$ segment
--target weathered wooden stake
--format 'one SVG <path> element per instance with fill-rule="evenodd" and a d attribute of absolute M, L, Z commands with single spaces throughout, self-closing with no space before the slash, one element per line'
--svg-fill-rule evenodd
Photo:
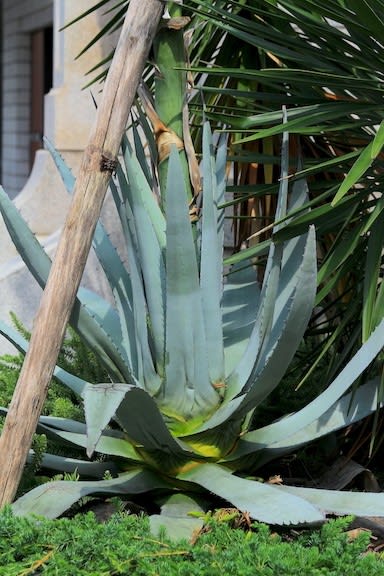
<path fill-rule="evenodd" d="M 46 395 L 91 245 L 95 227 L 99 217 L 115 158 L 116 158 L 128 117 L 150 48 L 163 12 L 164 4 L 162 0 L 131 0 L 116 50 L 105 84 L 95 123 L 86 148 L 76 183 L 74 195 L 35 320 L 29 347 L 9 409 L 0 440 L 0 507 L 11 502 L 15 495 Z"/>

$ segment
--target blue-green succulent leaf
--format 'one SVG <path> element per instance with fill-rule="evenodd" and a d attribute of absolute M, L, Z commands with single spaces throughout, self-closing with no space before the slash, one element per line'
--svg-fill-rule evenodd
<path fill-rule="evenodd" d="M 38 426 L 46 426 L 57 430 L 78 433 L 86 434 L 86 424 L 73 419 L 51 416 L 41 415 L 38 422 Z"/>
<path fill-rule="evenodd" d="M 95 452 L 106 455 L 109 457 L 115 456 L 124 459 L 126 465 L 141 463 L 143 458 L 136 452 L 134 448 L 121 432 L 118 433 L 114 430 L 104 430 L 95 447 Z M 38 427 L 38 431 L 45 434 L 50 438 L 66 442 L 85 449 L 87 448 L 87 436 L 86 432 L 76 432 L 68 431 L 64 428 L 62 429 L 51 427 L 39 422 Z"/>
<path fill-rule="evenodd" d="M 136 348 L 135 327 L 134 313 L 132 307 L 132 288 L 131 279 L 127 270 L 120 257 L 100 222 L 96 226 L 93 242 L 93 245 L 98 259 L 108 280 L 117 308 L 115 312 L 116 316 L 112 334 L 119 343 L 121 352 L 129 370 L 134 372 L 137 365 L 137 358 L 138 352 Z M 116 186 L 111 180 L 111 188 Z"/>
<path fill-rule="evenodd" d="M 96 225 L 93 241 L 93 247 L 110 285 L 120 315 L 114 319 L 113 323 L 107 321 L 108 316 L 103 318 L 103 329 L 111 336 L 118 348 L 120 354 L 127 365 L 127 370 L 123 372 L 125 377 L 130 372 L 137 361 L 137 352 L 135 347 L 134 326 L 133 314 L 130 305 L 132 301 L 132 290 L 129 276 L 122 261 L 100 221 Z M 46 144 L 60 173 L 62 179 L 68 193 L 72 194 L 75 181 L 71 171 L 59 153 L 54 149 L 47 139 Z M 117 201 L 116 186 L 111 178 L 110 186 L 117 206 Z M 88 301 L 88 306 L 94 315 L 95 309 Z M 84 297 L 81 303 L 85 304 Z M 101 298 L 95 295 L 94 299 L 97 298 Z"/>
<path fill-rule="evenodd" d="M 115 463 L 111 461 L 93 462 L 60 456 L 44 453 L 39 463 L 40 463 L 40 468 L 58 471 L 62 473 L 72 473 L 76 472 L 81 476 L 91 477 L 102 479 L 107 472 L 117 476 L 118 469 Z M 27 462 L 33 461 L 34 457 L 34 453 L 32 449 L 28 454 Z"/>
<path fill-rule="evenodd" d="M 230 374 L 243 356 L 255 323 L 260 295 L 260 289 L 257 280 L 255 270 L 250 262 L 245 261 L 239 265 L 234 265 L 231 270 L 224 285 L 222 304 L 223 335 L 224 343 L 225 365 L 226 375 Z"/>
<path fill-rule="evenodd" d="M 218 404 L 219 397 L 209 379 L 206 340 L 196 252 L 189 216 L 187 195 L 183 178 L 183 172 L 177 151 L 173 149 L 170 156 L 166 198 L 167 241 L 166 260 L 166 340 L 167 344 L 166 375 L 162 405 L 181 416 L 187 418 L 208 413 Z"/>
<path fill-rule="evenodd" d="M 226 380 L 226 389 L 225 400 L 229 401 L 247 388 L 252 383 L 256 365 L 260 364 L 259 359 L 264 357 L 270 350 L 270 338 L 274 320 L 276 300 L 278 295 L 284 248 L 282 244 L 276 244 L 272 242 L 270 246 L 259 302 L 259 306 L 253 329 L 246 349 L 240 361 Z M 287 210 L 288 188 L 288 134 L 284 132 L 282 142 L 281 169 L 280 182 L 276 213 L 276 220 L 284 218 Z M 281 225 L 274 225 L 274 232 L 277 232 Z"/>
<path fill-rule="evenodd" d="M 24 220 L 14 204 L 0 185 L 0 210 L 11 238 L 23 260 L 31 273 L 38 282 L 40 286 L 44 287 L 48 276 L 51 264 L 51 260 L 42 247 L 36 237 L 32 232 Z"/>
<path fill-rule="evenodd" d="M 59 152 L 55 148 L 47 137 L 43 137 L 44 143 L 50 154 L 59 172 L 64 185 L 68 193 L 72 194 L 75 184 L 76 180 L 71 170 Z"/>
<path fill-rule="evenodd" d="M 221 384 L 224 380 L 224 358 L 221 301 L 223 286 L 223 225 L 222 210 L 218 206 L 216 174 L 211 130 L 209 124 L 205 121 L 203 133 L 203 199 L 201 241 L 200 280 L 208 359 L 209 375 L 211 382 Z"/>
<path fill-rule="evenodd" d="M 138 469 L 122 474 L 117 478 L 108 480 L 88 481 L 59 481 L 46 483 L 37 487 L 14 502 L 12 506 L 13 513 L 17 516 L 37 515 L 49 518 L 55 518 L 61 515 L 82 497 L 97 494 L 104 494 L 135 495 L 159 489 L 169 488 L 168 484 L 157 475 L 148 470 Z"/>
<path fill-rule="evenodd" d="M 83 392 L 87 427 L 87 453 L 89 457 L 97 447 L 101 434 L 112 418 L 116 419 L 119 423 L 131 442 L 147 451 L 152 452 L 158 451 L 164 454 L 168 453 L 176 458 L 181 458 L 185 459 L 191 457 L 192 452 L 181 447 L 180 443 L 171 435 L 154 400 L 143 390 L 137 387 L 124 384 L 103 383 L 94 385 L 89 384 Z"/>
<path fill-rule="evenodd" d="M 85 415 L 87 427 L 87 456 L 91 457 L 103 431 L 115 415 L 117 410 L 127 393 L 132 387 L 132 385 L 117 383 L 99 383 L 97 384 L 87 384 L 83 392 L 84 406 Z"/>
<path fill-rule="evenodd" d="M 311 227 L 303 247 L 299 242 L 298 247 L 302 249 L 301 264 L 297 269 L 295 275 L 286 282 L 285 275 L 281 274 L 277 299 L 270 337 L 266 348 L 262 350 L 257 363 L 250 376 L 250 381 L 248 385 L 249 390 L 245 399 L 243 408 L 248 405 L 249 409 L 253 409 L 265 399 L 280 382 L 292 359 L 297 350 L 308 324 L 313 308 L 316 292 L 316 245 L 315 230 Z M 290 287 L 289 294 L 282 298 L 286 284 Z M 282 303 L 278 303 L 281 297 Z"/>
<path fill-rule="evenodd" d="M 225 195 L 227 180 L 226 176 L 227 158 L 227 138 L 222 135 L 219 140 L 217 148 L 216 159 L 216 168 L 217 202 L 219 207 L 223 206 L 225 199 Z M 221 220 L 224 219 L 224 209 L 219 214 L 219 225 L 221 224 Z M 225 228 L 221 227 L 222 233 L 223 238 L 224 236 L 224 229 Z"/>
<path fill-rule="evenodd" d="M 278 197 L 275 218 L 277 222 L 286 216 L 288 201 L 288 187 L 289 165 L 289 134 L 285 131 L 282 136 L 281 161 L 280 180 L 280 184 Z M 283 224 L 274 225 L 274 232 L 277 232 Z M 283 122 L 286 122 L 286 110 L 283 110 Z"/>
<path fill-rule="evenodd" d="M 164 217 L 154 199 L 152 191 L 149 187 L 146 179 L 129 143 L 125 140 L 124 151 L 124 157 L 129 185 L 125 188 L 134 221 L 141 273 L 144 281 L 146 301 L 151 322 L 151 331 L 154 349 L 155 363 L 161 374 L 163 370 L 165 349 L 165 265 L 163 252 L 165 239 L 164 230 L 165 226 Z"/>
<path fill-rule="evenodd" d="M 230 397 L 234 394 L 234 384 L 244 379 L 244 373 L 249 377 L 246 390 L 218 408 L 211 418 L 200 427 L 197 432 L 209 429 L 222 424 L 230 417 L 239 418 L 255 408 L 279 383 L 297 349 L 306 328 L 312 309 L 315 296 L 316 285 L 315 234 L 312 227 L 307 236 L 301 260 L 301 265 L 294 277 L 290 297 L 286 299 L 285 304 L 278 317 L 273 317 L 272 329 L 268 342 L 268 347 L 261 346 L 259 350 L 259 356 L 252 355 L 252 350 L 257 334 L 257 326 L 255 325 L 246 351 L 241 362 L 228 379 Z"/>
<path fill-rule="evenodd" d="M 324 514 L 307 501 L 299 497 L 287 498 L 282 492 L 279 498 L 279 491 L 276 486 L 238 477 L 232 474 L 222 466 L 204 463 L 188 472 L 178 475 L 179 479 L 194 483 L 219 496 L 232 504 L 241 511 L 248 512 L 253 519 L 263 522 L 274 524 L 297 524 L 318 522 L 324 520 Z"/>
<path fill-rule="evenodd" d="M 373 516 L 380 517 L 384 517 L 384 494 L 374 493 L 367 493 L 344 491 L 305 488 L 282 485 L 275 488 L 283 495 L 291 495 L 305 500 L 324 512 L 339 515 Z"/>
<path fill-rule="evenodd" d="M 127 333 L 133 336 L 133 323 L 132 312 L 130 308 L 131 296 L 131 288 L 129 276 L 115 248 L 110 241 L 109 237 L 100 221 L 96 225 L 93 241 L 93 247 L 100 263 L 108 280 L 117 306 L 120 312 L 120 320 L 115 318 L 112 326 L 106 323 L 106 319 L 103 319 L 103 326 L 108 334 L 112 334 L 115 341 L 119 343 L 119 347 L 120 353 L 131 369 L 133 364 L 132 358 L 136 359 L 135 338 L 128 338 Z M 48 148 L 56 164 L 68 193 L 72 193 L 75 181 L 71 171 L 59 153 L 54 149 L 50 143 L 46 142 Z M 116 187 L 112 179 L 110 183 L 112 189 Z M 120 321 L 125 323 L 120 329 Z M 94 307 L 90 308 L 94 313 Z M 114 198 L 116 202 L 115 194 Z"/>
<path fill-rule="evenodd" d="M 151 190 L 153 190 L 154 182 L 154 178 L 150 171 L 149 166 L 148 155 L 145 150 L 143 145 L 142 138 L 140 137 L 136 122 L 133 122 L 132 126 L 132 130 L 135 150 L 135 155 L 137 158 L 140 165 L 142 171 L 145 176 L 149 186 Z"/>
<path fill-rule="evenodd" d="M 155 459 L 158 454 L 161 464 L 161 457 L 165 465 L 166 458 L 176 463 L 190 459 L 193 455 L 192 451 L 185 446 L 172 435 L 166 425 L 162 415 L 154 399 L 143 389 L 132 387 L 128 389 L 124 398 L 117 410 L 115 417 L 127 436 L 136 446 L 141 447 Z"/>
<path fill-rule="evenodd" d="M 135 178 L 137 178 L 140 185 L 135 182 L 135 186 L 141 193 L 141 199 L 140 199 L 148 214 L 157 238 L 158 243 L 161 249 L 165 251 L 166 241 L 166 228 L 165 217 L 161 210 L 158 202 L 152 190 L 145 181 L 144 176 L 129 144 L 128 140 L 124 137 L 123 142 L 124 159 L 126 164 L 126 171 L 133 169 L 132 173 L 129 172 L 131 179 L 129 183 L 132 187 L 133 176 L 135 173 Z M 129 192 L 135 192 L 127 190 Z"/>
<path fill-rule="evenodd" d="M 128 202 L 124 207 L 125 213 L 125 218 L 122 218 L 124 234 L 125 234 L 132 287 L 132 300 L 135 322 L 135 331 L 136 347 L 138 351 L 136 371 L 138 384 L 143 387 L 152 395 L 157 393 L 161 385 L 160 375 L 162 374 L 162 367 L 160 358 L 158 361 L 158 371 L 155 370 L 152 352 L 153 348 L 150 344 L 150 328 L 148 318 L 147 302 L 143 284 L 137 243 L 137 239 L 133 216 Z"/>
<path fill-rule="evenodd" d="M 350 387 L 376 357 L 384 345 L 384 319 L 382 321 L 369 338 L 361 347 L 355 355 L 344 368 L 329 387 L 306 406 L 297 412 L 269 425 L 249 433 L 249 439 L 257 443 L 261 446 L 268 447 L 275 443 L 283 441 L 315 421 L 335 404 L 338 400 Z"/>
<path fill-rule="evenodd" d="M 160 514 L 151 515 L 149 519 L 151 532 L 154 536 L 158 536 L 165 529 L 168 538 L 179 541 L 184 538 L 190 540 L 195 532 L 199 530 L 203 527 L 206 508 L 202 507 L 198 501 L 190 496 L 180 493 L 176 493 L 167 498 L 162 504 Z M 191 516 L 190 513 L 198 513 L 202 517 Z"/>
<path fill-rule="evenodd" d="M 97 453 L 103 454 L 109 457 L 115 456 L 118 457 L 123 458 L 126 466 L 141 463 L 143 459 L 137 453 L 127 439 L 115 437 L 104 433 L 96 444 L 95 451 Z M 66 432 L 59 433 L 58 431 L 57 435 L 64 439 L 82 448 L 86 449 L 87 445 L 87 436 L 82 434 L 77 434 Z"/>
<path fill-rule="evenodd" d="M 129 379 L 131 374 L 130 366 L 127 363 L 127 355 L 122 351 L 121 344 L 121 332 L 118 324 L 114 323 L 118 318 L 113 308 L 109 306 L 104 317 L 99 316 L 100 306 L 96 306 L 97 312 L 93 313 L 87 306 L 79 305 L 75 303 L 70 320 L 71 325 L 79 334 L 92 351 L 96 354 L 105 367 L 110 377 L 114 380 L 120 381 Z M 82 297 L 88 302 L 88 297 L 84 298 L 85 293 L 81 287 L 78 293 L 78 297 Z M 111 331 L 106 331 L 109 327 L 111 323 Z"/>
<path fill-rule="evenodd" d="M 113 333 L 108 335 L 91 310 L 81 303 L 79 298 L 83 297 L 86 303 L 90 293 L 80 289 L 71 316 L 71 324 L 91 347 L 97 352 L 113 378 L 117 376 L 120 380 L 126 377 L 126 368 L 118 341 L 113 341 Z M 40 286 L 44 287 L 47 280 L 51 264 L 51 260 L 25 222 L 12 202 L 0 186 L 0 209 L 11 237 L 22 258 Z M 96 299 L 104 300 L 93 294 L 92 301 L 94 305 Z"/>
<path fill-rule="evenodd" d="M 235 461 L 244 458 L 249 461 L 249 455 L 260 454 L 257 460 L 258 467 L 275 458 L 290 452 L 304 445 L 330 433 L 346 427 L 360 420 L 373 413 L 380 406 L 378 394 L 380 379 L 377 378 L 361 386 L 356 390 L 345 395 L 323 414 L 308 425 L 277 442 L 266 445 L 257 441 L 253 441 L 254 433 L 249 431 L 240 438 L 235 448 L 225 460 L 227 462 Z"/>

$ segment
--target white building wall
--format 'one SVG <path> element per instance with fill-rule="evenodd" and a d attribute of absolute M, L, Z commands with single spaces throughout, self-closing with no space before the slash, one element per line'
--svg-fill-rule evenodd
<path fill-rule="evenodd" d="M 13 198 L 22 189 L 29 175 L 30 133 L 30 81 L 31 60 L 30 33 L 34 30 L 51 25 L 53 18 L 53 0 L 3 0 L 1 4 L 3 28 L 2 45 L 2 87 L 3 123 L 1 161 L 2 185 L 9 195 Z"/>

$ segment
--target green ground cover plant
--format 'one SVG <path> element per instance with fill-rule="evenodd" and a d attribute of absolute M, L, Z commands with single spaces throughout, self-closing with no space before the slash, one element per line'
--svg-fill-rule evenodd
<path fill-rule="evenodd" d="M 250 530 L 233 529 L 229 523 L 210 518 L 199 534 L 195 534 L 192 542 L 186 540 L 170 541 L 162 530 L 156 538 L 150 533 L 148 518 L 116 512 L 106 523 L 98 523 L 92 512 L 67 519 L 56 520 L 16 518 L 7 507 L 0 515 L 0 574 L 5 576 L 38 575 L 82 576 L 155 575 L 182 576 L 235 574 L 239 576 L 297 576 L 340 576 L 352 574 L 356 576 L 379 576 L 384 574 L 384 559 L 382 555 L 367 551 L 370 534 L 362 531 L 352 541 L 346 532 L 352 518 L 335 519 L 318 529 L 299 533 L 294 537 L 285 533 L 278 534 L 263 524 L 255 523 Z"/>
<path fill-rule="evenodd" d="M 35 433 L 31 449 L 18 491 L 19 495 L 48 480 L 51 467 L 43 455 L 48 452 L 61 458 L 66 457 L 72 458 L 79 455 L 73 447 L 55 441 L 44 434 Z M 94 355 L 73 330 L 69 328 L 59 356 L 58 362 L 63 369 L 73 372 L 84 378 L 90 379 L 95 382 L 103 381 L 107 374 Z M 84 412 L 83 407 L 71 390 L 62 386 L 59 380 L 53 377 L 43 409 L 44 415 L 62 418 L 74 418 L 84 422 Z M 17 382 L 24 358 L 24 354 L 17 353 L 0 356 L 0 405 L 9 405 Z M 18 333 L 28 341 L 31 334 L 15 315 L 10 313 L 12 324 Z M 0 415 L 0 432 L 5 418 Z M 56 474 L 57 479 L 61 476 Z M 54 467 L 55 472 L 58 467 Z"/>

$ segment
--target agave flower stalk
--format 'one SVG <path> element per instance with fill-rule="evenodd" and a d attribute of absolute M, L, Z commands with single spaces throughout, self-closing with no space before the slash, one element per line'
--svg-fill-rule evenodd
<path fill-rule="evenodd" d="M 284 524 L 322 521 L 326 512 L 384 515 L 384 498 L 377 494 L 356 494 L 281 487 L 241 477 L 254 472 L 260 464 L 359 419 L 377 409 L 378 378 L 364 384 L 353 393 L 344 395 L 380 351 L 384 342 L 384 323 L 380 324 L 353 359 L 326 390 L 301 411 L 259 429 L 249 430 L 250 416 L 281 381 L 303 335 L 313 307 L 316 288 L 316 256 L 315 231 L 311 226 L 301 235 L 281 243 L 272 241 L 261 286 L 253 266 L 235 266 L 223 280 L 223 211 L 221 207 L 225 186 L 225 141 L 215 150 L 210 128 L 206 122 L 203 137 L 203 208 L 196 235 L 190 220 L 188 196 L 178 151 L 173 147 L 169 161 L 164 213 L 154 194 L 138 138 L 135 152 L 127 139 L 123 143 L 124 166 L 117 167 L 118 184 L 110 183 L 125 235 L 129 267 L 120 260 L 101 224 L 97 226 L 93 245 L 109 281 L 116 306 L 81 288 L 71 322 L 108 369 L 112 381 L 95 385 L 57 368 L 56 377 L 84 400 L 86 424 L 60 418 L 40 417 L 39 429 L 49 436 L 85 449 L 88 457 L 103 455 L 114 463 L 112 480 L 88 480 L 89 475 L 102 477 L 106 469 L 93 462 L 92 472 L 87 472 L 87 459 L 63 461 L 64 470 L 77 469 L 85 479 L 47 483 L 31 491 L 12 504 L 16 514 L 36 513 L 56 517 L 82 496 L 94 493 L 134 494 L 148 492 L 216 494 L 260 521 Z M 41 285 L 45 283 L 50 261 L 4 193 L 0 193 L 0 206 L 9 230 L 24 259 Z M 306 183 L 302 180 L 288 186 L 288 134 L 283 135 L 281 176 L 274 234 L 282 232 L 291 212 L 306 202 Z M 73 187 L 73 177 L 58 155 L 52 152 L 69 190 Z M 24 340 L 3 324 L 0 329 L 20 350 L 27 348 Z M 60 469 L 60 460 L 45 456 L 46 465 Z M 168 507 L 164 506 L 161 523 L 166 524 Z"/>

